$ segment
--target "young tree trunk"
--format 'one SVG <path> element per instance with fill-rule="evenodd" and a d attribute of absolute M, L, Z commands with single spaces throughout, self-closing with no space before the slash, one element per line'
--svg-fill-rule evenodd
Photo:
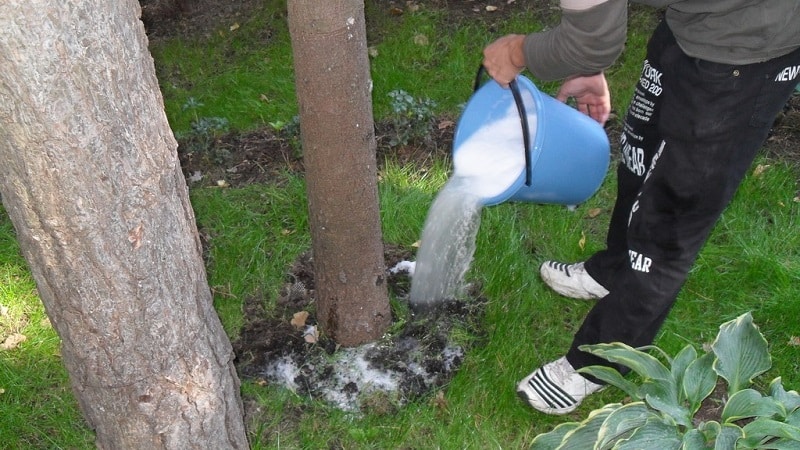
<path fill-rule="evenodd" d="M 248 447 L 231 345 L 212 306 L 194 217 L 177 157 L 176 144 L 166 118 L 136 0 L 2 0 L 0 10 L 0 192 L 51 322 L 62 340 L 62 356 L 82 412 L 95 431 L 98 448 L 205 449 L 244 448 Z"/>
<path fill-rule="evenodd" d="M 383 335 L 391 321 L 386 282 L 377 187 L 376 149 L 371 98 L 371 81 L 367 51 L 363 0 L 288 0 L 289 25 L 292 43 L 306 175 L 319 321 L 324 331 L 343 346 L 353 346 L 376 340 Z"/>

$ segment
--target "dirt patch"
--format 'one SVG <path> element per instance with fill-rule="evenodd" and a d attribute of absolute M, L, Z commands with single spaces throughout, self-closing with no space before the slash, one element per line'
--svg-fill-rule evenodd
<path fill-rule="evenodd" d="M 263 298 L 249 298 L 245 305 L 246 322 L 234 347 L 239 374 L 262 384 L 275 384 L 285 387 L 302 396 L 323 400 L 343 410 L 354 412 L 389 413 L 401 406 L 431 393 L 448 383 L 461 364 L 466 351 L 481 342 L 480 320 L 486 301 L 472 285 L 465 299 L 445 301 L 435 310 L 422 315 L 414 315 L 405 308 L 393 312 L 394 331 L 379 341 L 351 349 L 339 349 L 333 341 L 318 333 L 315 311 L 315 290 L 313 256 L 307 253 L 300 256 L 291 269 L 274 311 L 266 312 Z M 396 247 L 386 246 L 385 255 L 389 293 L 402 301 L 407 297 L 410 284 L 409 271 L 397 267 L 405 267 L 413 255 Z M 452 334 L 459 329 L 460 340 L 455 341 Z"/>

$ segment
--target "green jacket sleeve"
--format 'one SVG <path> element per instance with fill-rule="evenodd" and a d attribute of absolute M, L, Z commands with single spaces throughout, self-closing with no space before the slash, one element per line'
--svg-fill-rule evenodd
<path fill-rule="evenodd" d="M 524 46 L 526 66 L 535 77 L 547 81 L 557 80 L 573 75 L 590 74 L 599 72 L 609 67 L 621 53 L 624 47 L 627 33 L 627 0 L 609 0 L 585 10 L 578 10 L 563 9 L 560 24 L 554 28 L 543 32 L 533 33 L 526 36 Z"/>

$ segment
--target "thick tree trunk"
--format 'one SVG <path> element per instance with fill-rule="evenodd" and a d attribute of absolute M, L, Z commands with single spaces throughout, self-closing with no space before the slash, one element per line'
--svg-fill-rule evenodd
<path fill-rule="evenodd" d="M 301 127 L 308 195 L 319 321 L 323 330 L 343 346 L 353 346 L 379 339 L 391 323 L 387 289 L 378 199 L 374 128 L 371 98 L 371 81 L 367 51 L 363 0 L 333 0 L 322 2 L 311 0 L 288 0 L 288 8 Z"/>
<path fill-rule="evenodd" d="M 96 432 L 97 447 L 110 449 L 133 448 L 244 448 L 248 447 L 231 346 L 213 309 L 192 209 L 176 153 L 177 146 L 168 125 L 136 0 L 2 0 L 0 10 L 0 191 L 49 316 L 62 341 L 62 356 L 83 413 Z"/>

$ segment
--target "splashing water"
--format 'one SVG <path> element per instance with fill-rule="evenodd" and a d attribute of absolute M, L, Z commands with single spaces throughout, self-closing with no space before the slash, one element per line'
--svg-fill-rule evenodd
<path fill-rule="evenodd" d="M 454 173 L 437 196 L 430 209 L 423 230 L 420 247 L 418 251 L 409 297 L 411 308 L 418 312 L 430 309 L 443 301 L 462 297 L 464 288 L 464 277 L 470 266 L 474 254 L 482 207 L 488 199 L 494 198 L 507 191 L 525 169 L 525 155 L 520 119 L 516 109 L 512 107 L 503 117 L 478 129 L 454 151 Z M 529 114 L 527 118 L 530 132 L 536 129 L 536 114 Z"/>

